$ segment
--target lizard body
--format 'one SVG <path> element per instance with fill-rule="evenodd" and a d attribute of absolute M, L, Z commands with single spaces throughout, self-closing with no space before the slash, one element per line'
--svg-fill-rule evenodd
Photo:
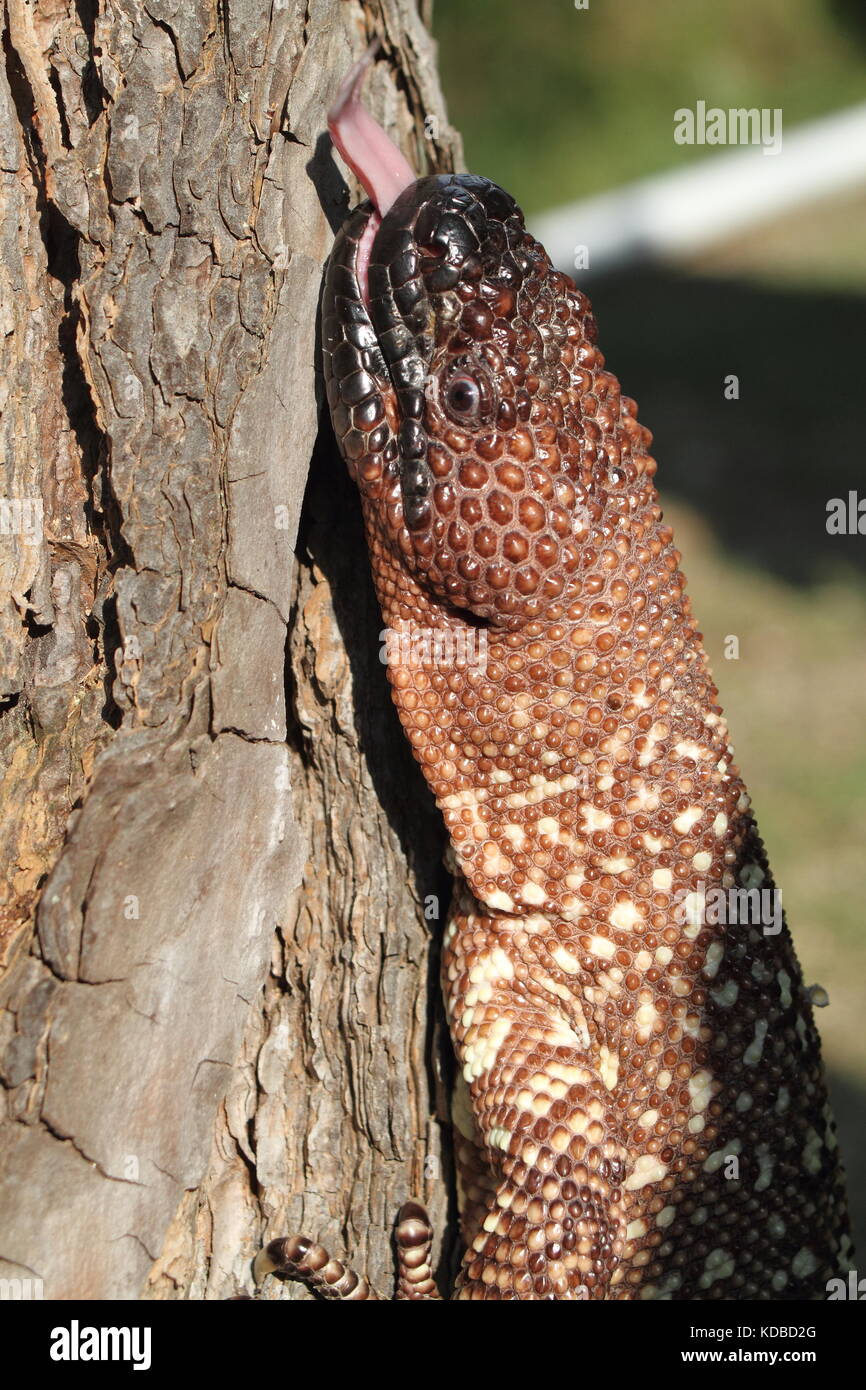
<path fill-rule="evenodd" d="M 454 1297 L 462 1299 L 797 1299 L 821 1297 L 847 1256 L 845 1197 L 812 1011 L 730 740 L 654 483 L 651 438 L 599 352 L 590 304 L 527 232 L 515 201 L 487 179 L 445 175 L 418 180 L 393 164 L 386 197 L 369 169 L 365 181 L 378 201 L 355 210 L 336 240 L 322 304 L 325 375 L 334 429 L 361 498 L 376 591 L 395 646 L 388 670 L 399 718 L 445 819 L 458 874 L 443 950 L 443 989 L 461 1077 L 454 1106 L 466 1252 Z M 302 1237 L 272 1245 L 269 1260 L 335 1297 L 376 1297 L 367 1284 Z M 398 1229 L 401 1298 L 434 1298 L 424 1211 L 410 1204 Z M 352 166 L 364 173 L 345 112 L 358 114 L 356 68 L 335 121 Z"/>

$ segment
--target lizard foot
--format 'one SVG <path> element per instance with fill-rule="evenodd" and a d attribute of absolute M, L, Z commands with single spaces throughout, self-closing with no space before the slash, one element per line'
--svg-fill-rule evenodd
<path fill-rule="evenodd" d="M 254 1266 L 254 1278 L 259 1284 L 268 1273 L 275 1272 L 303 1282 L 317 1294 L 328 1300 L 362 1300 L 385 1301 L 366 1278 L 338 1260 L 332 1258 L 324 1247 L 303 1234 L 273 1239 L 257 1256 Z M 432 1231 L 426 1211 L 419 1203 L 410 1200 L 401 1208 L 396 1225 L 397 1280 L 395 1301 L 439 1300 L 440 1296 L 434 1282 L 431 1263 Z"/>

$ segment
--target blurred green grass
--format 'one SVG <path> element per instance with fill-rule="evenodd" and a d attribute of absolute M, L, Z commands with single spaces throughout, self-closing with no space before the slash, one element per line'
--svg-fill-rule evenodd
<path fill-rule="evenodd" d="M 570 0 L 533 0 L 532 5 L 503 0 L 435 0 L 433 29 L 440 46 L 440 72 L 452 122 L 463 132 L 468 169 L 496 180 L 513 194 L 527 213 L 543 210 L 707 155 L 707 148 L 673 144 L 673 112 L 702 99 L 714 106 L 782 108 L 784 128 L 862 100 L 866 89 L 866 15 L 863 0 L 692 0 L 591 0 L 587 10 L 576 10 Z"/>

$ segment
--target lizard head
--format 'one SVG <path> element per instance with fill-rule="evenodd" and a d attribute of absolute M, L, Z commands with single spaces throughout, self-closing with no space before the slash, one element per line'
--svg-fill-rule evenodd
<path fill-rule="evenodd" d="M 621 397 L 615 377 L 605 371 L 590 305 L 527 232 L 515 201 L 493 182 L 473 175 L 435 175 L 416 180 L 410 166 L 359 103 L 359 86 L 372 55 L 369 51 L 348 76 L 328 121 L 335 142 L 372 197 L 350 216 L 336 240 L 327 275 L 323 308 L 323 340 L 326 386 L 335 432 L 379 544 L 428 594 L 499 628 L 516 628 L 539 618 L 554 622 L 578 599 L 600 594 L 607 571 L 621 566 L 630 526 L 654 499 L 648 432 L 637 423 L 634 403 Z"/>

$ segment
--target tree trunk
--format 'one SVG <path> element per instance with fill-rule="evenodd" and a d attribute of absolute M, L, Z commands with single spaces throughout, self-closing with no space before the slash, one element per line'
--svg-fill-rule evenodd
<path fill-rule="evenodd" d="M 381 1287 L 391 1285 L 390 1227 L 399 1204 L 412 1193 L 427 1199 L 442 1230 L 448 1190 L 436 1120 L 435 912 L 442 901 L 439 825 L 390 705 L 357 503 L 319 413 L 317 306 L 323 261 L 347 206 L 346 189 L 323 130 L 338 80 L 375 31 L 386 44 L 368 84 L 368 105 L 397 135 L 419 172 L 459 165 L 459 145 L 446 123 L 430 39 L 412 0 L 363 7 L 343 0 L 7 0 L 0 93 L 0 354 L 0 445 L 6 470 L 0 514 L 0 724 L 3 730 L 2 889 L 0 1277 L 41 1280 L 46 1298 L 224 1297 L 251 1286 L 249 1262 L 263 1239 L 301 1228 L 358 1262 Z M 298 1287 L 269 1280 L 265 1297 L 306 1297 Z"/>

